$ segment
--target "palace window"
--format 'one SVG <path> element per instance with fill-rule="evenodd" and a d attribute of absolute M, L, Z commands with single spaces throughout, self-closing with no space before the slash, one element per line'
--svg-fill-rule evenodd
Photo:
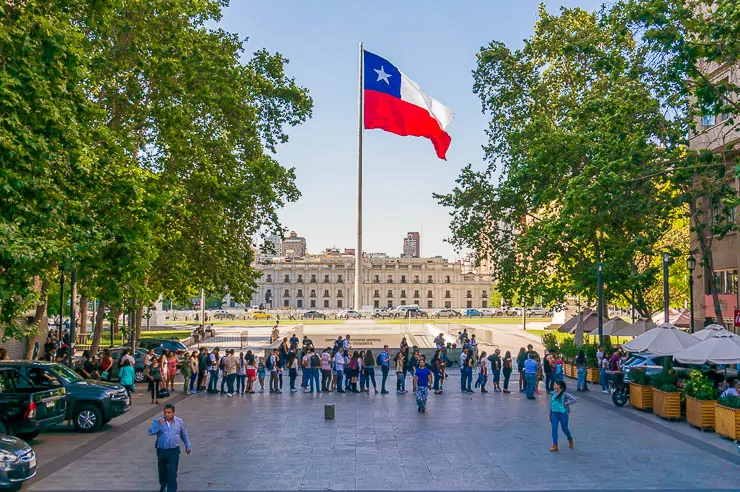
<path fill-rule="evenodd" d="M 328 283 L 330 282 L 329 275 L 325 275 L 324 278 L 324 283 Z"/>
<path fill-rule="evenodd" d="M 290 296 L 289 289 L 285 289 L 284 292 L 283 296 L 285 297 L 289 297 Z"/>
<path fill-rule="evenodd" d="M 401 277 L 401 283 L 406 283 L 406 277 L 407 276 L 403 275 Z"/>
<path fill-rule="evenodd" d="M 451 298 L 451 292 L 450 290 L 446 290 L 445 293 L 445 298 Z"/>
<path fill-rule="evenodd" d="M 328 300 L 324 300 L 324 308 L 329 308 L 329 300 L 327 299 Z"/>
<path fill-rule="evenodd" d="M 303 308 L 303 300 L 299 299 L 298 301 L 297 299 L 297 308 Z"/>
<path fill-rule="evenodd" d="M 303 283 L 303 275 L 298 275 L 298 277 L 297 282 L 299 283 Z"/>
<path fill-rule="evenodd" d="M 316 281 L 316 275 L 311 275 L 311 279 L 310 282 L 315 283 Z"/>
<path fill-rule="evenodd" d="M 401 298 L 405 298 L 406 296 L 406 292 L 405 290 L 401 290 L 401 294 L 400 296 Z"/>
<path fill-rule="evenodd" d="M 338 290 L 337 293 L 337 297 L 343 297 L 343 292 L 342 290 Z"/>
<path fill-rule="evenodd" d="M 471 290 L 467 290 L 466 294 L 466 298 L 472 298 L 472 292 Z"/>
<path fill-rule="evenodd" d="M 310 303 L 310 307 L 312 308 L 316 308 L 316 300 L 311 300 Z"/>
<path fill-rule="evenodd" d="M 312 289 L 311 289 L 310 293 L 310 297 L 314 298 L 315 296 L 316 298 L 316 290 Z"/>
<path fill-rule="evenodd" d="M 377 298 L 379 298 L 380 297 L 379 292 L 379 290 L 375 290 L 374 292 L 374 296 L 372 297 Z"/>
<path fill-rule="evenodd" d="M 387 297 L 393 297 L 393 293 L 392 290 L 388 290 L 387 293 Z"/>
<path fill-rule="evenodd" d="M 427 293 L 427 298 L 433 298 L 433 294 L 432 290 L 428 290 Z"/>
<path fill-rule="evenodd" d="M 297 297 L 303 297 L 303 291 L 302 289 L 298 289 L 297 292 Z"/>
<path fill-rule="evenodd" d="M 433 301 L 429 300 L 427 303 L 427 308 L 433 308 Z"/>
<path fill-rule="evenodd" d="M 338 278 L 337 282 L 339 283 L 343 283 L 343 277 L 342 275 L 338 275 Z"/>
<path fill-rule="evenodd" d="M 417 298 L 419 297 L 419 290 L 415 290 L 414 293 L 414 297 Z"/>
<path fill-rule="evenodd" d="M 323 297 L 329 297 L 330 293 L 329 295 L 329 290 L 324 290 L 324 294 Z"/>
<path fill-rule="evenodd" d="M 393 283 L 393 278 L 390 274 L 388 277 L 387 283 Z"/>
<path fill-rule="evenodd" d="M 445 283 L 451 283 L 450 276 L 446 276 L 445 279 Z"/>
<path fill-rule="evenodd" d="M 419 283 L 419 276 L 417 275 L 415 276 L 414 277 L 414 283 Z"/>
<path fill-rule="evenodd" d="M 433 279 L 432 275 L 429 275 L 427 281 L 427 283 L 433 283 Z"/>
<path fill-rule="evenodd" d="M 272 278 L 271 274 L 268 274 L 266 278 L 266 282 L 272 282 Z"/>
<path fill-rule="evenodd" d="M 284 281 L 285 283 L 289 283 L 290 281 L 290 276 L 286 274 L 284 277 Z"/>
<path fill-rule="evenodd" d="M 338 301 L 337 299 L 337 308 L 342 308 L 343 306 L 343 300 L 339 299 Z"/>

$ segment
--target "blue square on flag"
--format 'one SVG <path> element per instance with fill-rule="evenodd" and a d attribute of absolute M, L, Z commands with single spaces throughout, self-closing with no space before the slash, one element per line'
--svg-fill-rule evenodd
<path fill-rule="evenodd" d="M 364 57 L 364 86 L 365 90 L 371 90 L 386 93 L 396 97 L 401 97 L 401 75 L 399 70 L 392 64 L 383 58 L 365 50 Z"/>

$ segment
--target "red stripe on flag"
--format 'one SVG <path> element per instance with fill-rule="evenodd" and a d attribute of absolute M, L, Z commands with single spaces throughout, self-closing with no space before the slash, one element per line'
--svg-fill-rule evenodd
<path fill-rule="evenodd" d="M 438 121 L 431 116 L 427 110 L 385 93 L 369 90 L 364 90 L 364 125 L 366 129 L 381 129 L 402 136 L 413 136 L 429 138 L 432 142 L 438 157 L 446 160 L 446 153 L 451 143 L 451 137 L 441 127 Z"/>

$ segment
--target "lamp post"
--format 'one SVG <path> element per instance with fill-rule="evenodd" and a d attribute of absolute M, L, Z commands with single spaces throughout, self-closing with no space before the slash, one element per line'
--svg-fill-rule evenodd
<path fill-rule="evenodd" d="M 604 346 L 603 325 L 603 268 L 601 263 L 599 262 L 597 269 L 597 284 L 598 306 L 598 329 L 599 345 Z"/>
<path fill-rule="evenodd" d="M 687 259 L 687 268 L 689 272 L 689 295 L 690 297 L 689 301 L 690 313 L 690 333 L 692 334 L 695 332 L 694 315 L 693 283 L 693 273 L 695 269 L 697 264 L 696 260 L 693 255 L 689 255 Z"/>
<path fill-rule="evenodd" d="M 670 258 L 668 253 L 664 252 L 662 256 L 663 262 L 663 279 L 664 301 L 664 323 L 670 323 L 669 310 L 669 272 L 668 270 Z"/>

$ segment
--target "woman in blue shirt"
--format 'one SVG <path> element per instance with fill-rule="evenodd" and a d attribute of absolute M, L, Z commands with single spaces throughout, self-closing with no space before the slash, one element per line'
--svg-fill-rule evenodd
<path fill-rule="evenodd" d="M 122 365 L 119 369 L 119 373 L 120 383 L 128 392 L 130 396 L 133 391 L 134 393 L 134 369 L 127 358 L 123 358 Z"/>
<path fill-rule="evenodd" d="M 555 452 L 559 451 L 558 442 L 558 425 L 560 425 L 564 433 L 568 439 L 569 447 L 574 449 L 574 441 L 568 426 L 570 406 L 577 402 L 573 396 L 566 392 L 566 384 L 562 381 L 556 381 L 554 384 L 555 390 L 551 398 L 549 418 L 551 425 L 553 445 L 550 451 Z"/>

